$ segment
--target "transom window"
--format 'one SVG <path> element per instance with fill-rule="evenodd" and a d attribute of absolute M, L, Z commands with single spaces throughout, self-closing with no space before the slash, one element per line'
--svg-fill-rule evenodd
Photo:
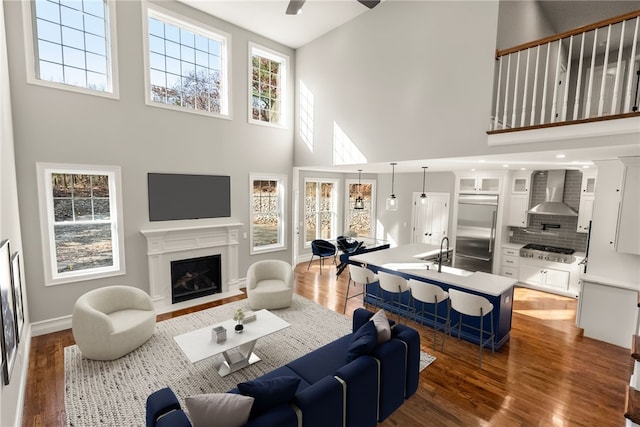
<path fill-rule="evenodd" d="M 250 107 L 249 122 L 284 126 L 283 108 L 285 95 L 286 81 L 286 72 L 288 65 L 288 57 L 263 47 L 250 43 L 251 64 L 250 69 Z"/>
<path fill-rule="evenodd" d="M 28 61 L 28 78 L 31 83 L 37 83 L 74 90 L 87 91 L 94 93 L 103 93 L 107 96 L 117 96 L 117 87 L 114 76 L 116 67 L 115 40 L 115 2 L 99 0 L 38 0 L 31 2 L 24 2 L 25 12 L 32 16 L 32 28 L 24 28 L 32 33 L 28 45 L 32 50 L 33 61 Z"/>
<path fill-rule="evenodd" d="M 178 18 L 168 11 L 164 12 L 147 7 L 147 31 L 148 95 L 147 102 L 155 105 L 224 117 L 229 115 L 228 98 L 227 47 L 230 37 L 221 31 L 198 25 Z"/>
<path fill-rule="evenodd" d="M 40 204 L 45 256 L 45 279 L 47 285 L 124 274 L 124 246 L 121 220 L 120 169 L 116 167 L 76 167 L 69 165 L 38 164 Z"/>
<path fill-rule="evenodd" d="M 251 254 L 285 249 L 285 226 L 284 213 L 286 185 L 286 175 L 267 175 L 251 174 L 250 178 L 251 232 Z"/>
<path fill-rule="evenodd" d="M 337 204 L 338 180 L 329 180 L 305 179 L 305 199 L 304 203 L 305 219 L 305 245 L 309 245 L 315 239 L 332 239 L 336 237 Z"/>

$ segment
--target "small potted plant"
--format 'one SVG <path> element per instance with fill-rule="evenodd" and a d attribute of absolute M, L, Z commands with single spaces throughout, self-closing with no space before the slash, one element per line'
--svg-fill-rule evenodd
<path fill-rule="evenodd" d="M 238 308 L 234 314 L 233 319 L 237 322 L 235 326 L 235 329 L 236 333 L 242 333 L 243 331 L 243 320 L 245 316 L 244 312 L 243 312 L 242 308 Z"/>

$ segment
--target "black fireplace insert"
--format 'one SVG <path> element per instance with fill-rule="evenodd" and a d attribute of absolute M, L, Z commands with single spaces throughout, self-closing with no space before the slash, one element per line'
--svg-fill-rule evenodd
<path fill-rule="evenodd" d="M 172 304 L 221 292 L 221 255 L 213 255 L 209 256 L 173 261 L 171 263 Z"/>

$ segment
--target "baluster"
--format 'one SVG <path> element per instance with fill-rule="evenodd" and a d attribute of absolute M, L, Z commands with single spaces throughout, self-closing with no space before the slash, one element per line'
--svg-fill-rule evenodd
<path fill-rule="evenodd" d="M 518 80 L 520 64 L 520 51 L 518 51 L 516 63 L 516 69 L 514 79 L 514 86 L 513 93 L 514 93 L 513 100 L 511 128 L 516 128 L 516 118 L 517 102 L 518 84 Z"/>
<path fill-rule="evenodd" d="M 558 41 L 558 50 L 556 60 L 556 68 L 555 73 L 553 94 L 552 101 L 552 106 L 550 118 L 550 123 L 554 123 L 556 114 L 557 107 L 556 102 L 557 104 L 557 96 L 559 83 L 559 77 L 561 61 L 561 52 L 562 48 L 561 44 L 562 40 L 560 38 Z"/>
<path fill-rule="evenodd" d="M 537 47 L 536 59 L 536 63 L 534 77 L 534 85 L 532 95 L 532 104 L 531 113 L 530 124 L 532 127 L 535 123 L 536 108 L 537 92 L 538 74 L 539 64 L 540 48 L 540 44 Z"/>
<path fill-rule="evenodd" d="M 583 61 L 584 57 L 585 36 L 586 32 L 583 32 L 582 35 L 580 52 L 578 68 L 576 88 L 575 95 L 575 100 L 574 107 L 573 120 L 577 120 L 578 116 L 580 99 L 582 78 Z"/>
<path fill-rule="evenodd" d="M 525 126 L 526 108 L 527 97 L 528 83 L 529 76 L 530 58 L 530 48 L 527 49 L 526 68 L 524 82 L 524 89 L 522 106 L 522 110 L 520 126 L 523 127 Z"/>
<path fill-rule="evenodd" d="M 542 98 L 541 111 L 540 124 L 545 124 L 546 114 L 546 107 L 547 89 L 548 77 L 549 65 L 549 61 L 551 46 L 551 41 L 547 45 L 547 49 L 545 69 L 543 85 L 543 94 Z"/>
<path fill-rule="evenodd" d="M 505 84 L 505 95 L 503 113 L 503 121 L 502 119 L 503 127 L 506 128 L 507 126 L 507 115 L 508 99 L 508 95 L 509 89 L 508 91 L 510 72 L 511 58 L 511 54 L 509 54 L 507 62 L 507 73 Z"/>
<path fill-rule="evenodd" d="M 603 114 L 604 108 L 604 98 L 605 94 L 608 65 L 609 52 L 610 48 L 611 24 L 608 27 L 606 43 L 605 54 L 603 62 L 602 76 L 601 81 L 600 93 L 598 105 L 598 117 L 601 117 Z"/>
<path fill-rule="evenodd" d="M 588 87 L 584 117 L 585 118 L 590 118 L 591 105 L 592 91 L 593 79 L 595 64 L 596 49 L 597 45 L 597 40 L 598 28 L 595 29 L 592 53 L 590 72 L 589 76 Z"/>
<path fill-rule="evenodd" d="M 494 118 L 494 122 L 493 129 L 498 129 L 499 119 L 500 92 L 502 73 L 502 67 L 503 57 L 502 55 L 499 59 L 498 79 L 497 83 L 496 102 Z"/>
<path fill-rule="evenodd" d="M 627 90 L 625 102 L 622 113 L 626 113 L 631 111 L 631 99 L 632 93 L 633 77 L 635 73 L 635 66 L 636 48 L 638 39 L 638 35 L 640 24 L 640 17 L 638 17 L 634 20 L 636 21 L 635 26 L 634 35 L 631 52 L 629 59 L 627 86 Z"/>
<path fill-rule="evenodd" d="M 569 47 L 567 61 L 567 68 L 565 76 L 565 83 L 563 101 L 561 116 L 561 121 L 566 121 L 567 112 L 568 96 L 569 90 L 568 92 L 571 73 L 571 63 L 573 42 L 574 36 L 572 35 L 569 42 Z"/>
<path fill-rule="evenodd" d="M 618 102 L 618 98 L 619 84 L 622 61 L 623 47 L 626 21 L 622 21 L 622 25 L 618 49 L 618 54 L 614 84 L 613 94 L 612 99 L 611 105 L 610 114 L 617 114 L 618 110 L 617 106 Z"/>

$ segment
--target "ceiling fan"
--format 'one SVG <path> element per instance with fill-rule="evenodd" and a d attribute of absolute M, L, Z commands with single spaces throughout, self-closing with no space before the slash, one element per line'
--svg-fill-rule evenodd
<path fill-rule="evenodd" d="M 290 0 L 290 1 L 286 10 L 286 14 L 291 15 L 296 15 L 300 13 L 304 4 L 306 0 Z M 370 9 L 374 8 L 375 6 L 379 4 L 381 0 L 357 0 L 357 1 Z"/>

